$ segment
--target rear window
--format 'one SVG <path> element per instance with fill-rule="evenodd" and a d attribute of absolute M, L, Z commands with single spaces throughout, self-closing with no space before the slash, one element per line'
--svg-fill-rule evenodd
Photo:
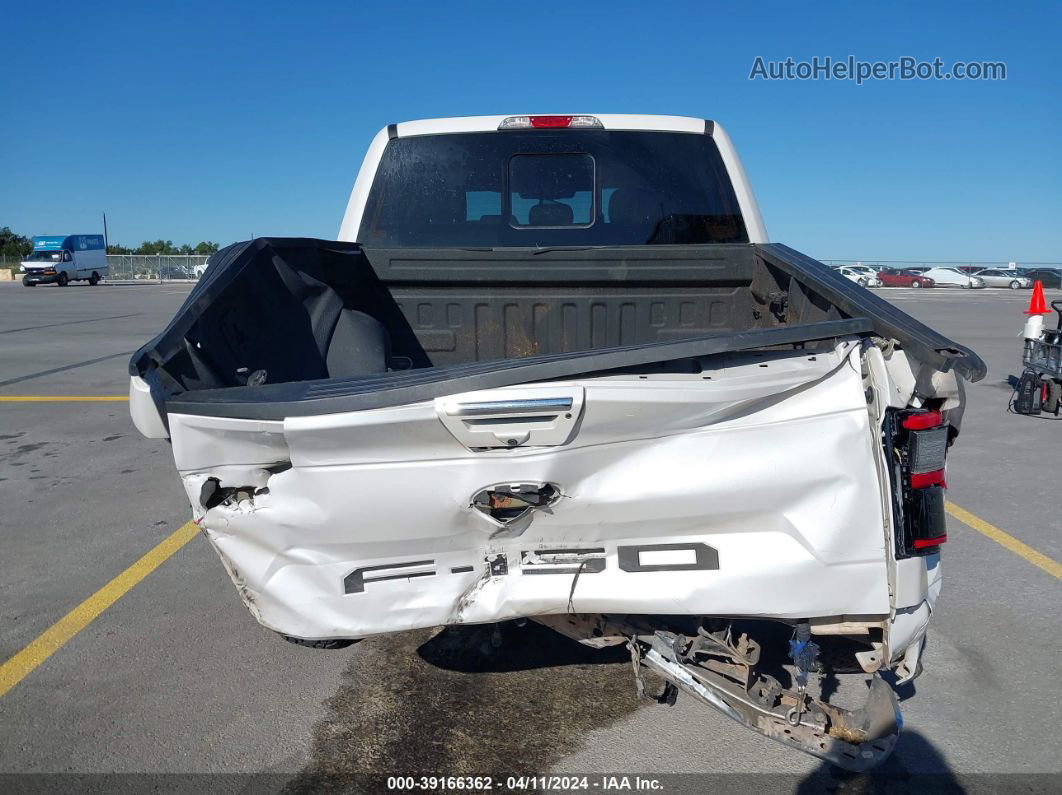
<path fill-rule="evenodd" d="M 741 243 L 749 241 L 732 187 L 713 139 L 704 134 L 562 129 L 434 135 L 392 139 L 387 145 L 368 199 L 358 239 L 363 245 L 391 247 L 533 247 L 537 246 Z"/>

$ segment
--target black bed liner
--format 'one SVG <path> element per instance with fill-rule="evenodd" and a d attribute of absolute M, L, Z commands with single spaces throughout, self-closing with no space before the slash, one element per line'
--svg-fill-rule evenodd
<path fill-rule="evenodd" d="M 353 243 L 307 239 L 266 238 L 233 245 L 213 255 L 206 273 L 167 328 L 131 358 L 130 373 L 151 379 L 167 394 L 166 411 L 254 419 L 274 419 L 393 406 L 466 391 L 558 379 L 722 353 L 786 346 L 815 347 L 840 337 L 858 335 L 893 339 L 925 365 L 923 372 L 954 370 L 971 381 L 984 377 L 985 365 L 973 352 L 949 340 L 821 263 L 779 244 L 533 249 L 445 249 L 365 250 Z M 413 369 L 381 368 L 337 378 L 331 367 L 330 336 L 343 312 L 353 312 L 387 328 L 390 360 Z M 268 370 L 270 382 L 257 386 L 240 386 L 236 372 Z"/>

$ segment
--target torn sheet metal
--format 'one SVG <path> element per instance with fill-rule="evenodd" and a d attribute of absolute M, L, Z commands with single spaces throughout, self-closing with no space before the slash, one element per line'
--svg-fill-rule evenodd
<path fill-rule="evenodd" d="M 175 448 L 193 505 L 201 498 L 204 477 L 217 467 L 231 487 L 242 477 L 255 478 L 253 510 L 228 502 L 199 510 L 206 535 L 240 577 L 244 599 L 253 600 L 260 621 L 283 634 L 310 638 L 357 637 L 457 622 L 471 623 L 568 612 L 729 614 L 786 618 L 890 613 L 880 487 L 871 450 L 874 442 L 855 343 L 842 342 L 833 353 L 773 352 L 730 356 L 695 373 L 609 376 L 556 385 L 585 395 L 578 429 L 563 446 L 472 450 L 453 437 L 431 402 L 348 414 L 295 418 L 279 423 L 170 415 Z M 472 503 L 485 484 L 549 484 L 561 495 L 516 534 L 503 533 Z"/>

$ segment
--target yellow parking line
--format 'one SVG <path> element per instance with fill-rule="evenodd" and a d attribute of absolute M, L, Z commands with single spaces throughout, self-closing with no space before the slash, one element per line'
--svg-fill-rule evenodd
<path fill-rule="evenodd" d="M 198 526 L 190 520 L 76 607 L 0 666 L 0 698 L 126 593 L 180 549 L 198 533 Z"/>
<path fill-rule="evenodd" d="M 1002 530 L 976 516 L 951 502 L 945 502 L 945 509 L 950 515 L 1036 566 L 1057 578 L 1062 580 L 1062 564 L 1043 554 Z"/>
<path fill-rule="evenodd" d="M 0 402 L 128 402 L 128 396 L 16 396 L 0 395 Z"/>

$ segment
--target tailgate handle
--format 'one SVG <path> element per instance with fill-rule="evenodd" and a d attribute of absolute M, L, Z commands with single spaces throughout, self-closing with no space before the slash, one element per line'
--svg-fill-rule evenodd
<path fill-rule="evenodd" d="M 529 413 L 543 413 L 566 412 L 572 411 L 573 399 L 569 397 L 551 397 L 549 398 L 535 398 L 459 403 L 449 412 L 452 416 L 519 415 L 525 415 Z"/>
<path fill-rule="evenodd" d="M 440 421 L 458 441 L 471 450 L 523 447 L 545 447 L 565 444 L 577 430 L 585 399 L 585 389 L 580 385 L 543 384 L 475 391 L 435 399 L 435 411 Z"/>

